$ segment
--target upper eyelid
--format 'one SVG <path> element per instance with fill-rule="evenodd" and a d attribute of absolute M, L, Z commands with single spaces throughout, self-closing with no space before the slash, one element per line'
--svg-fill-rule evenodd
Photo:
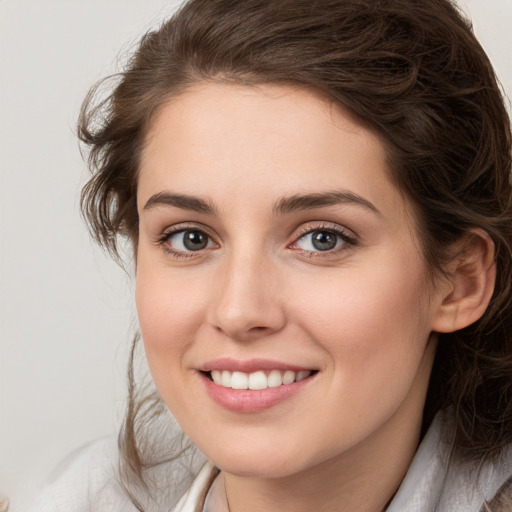
<path fill-rule="evenodd" d="M 212 235 L 212 229 L 205 225 L 201 223 L 195 222 L 180 222 L 180 223 L 164 228 L 161 232 L 161 236 L 168 234 L 173 234 L 189 230 L 191 231 L 196 230 L 205 232 L 208 236 L 215 237 L 215 235 Z"/>
<path fill-rule="evenodd" d="M 351 238 L 359 238 L 359 235 L 355 231 L 337 223 L 328 221 L 309 221 L 302 224 L 296 228 L 290 236 L 293 237 L 299 237 L 312 232 L 324 230 L 338 232 L 347 236 Z"/>

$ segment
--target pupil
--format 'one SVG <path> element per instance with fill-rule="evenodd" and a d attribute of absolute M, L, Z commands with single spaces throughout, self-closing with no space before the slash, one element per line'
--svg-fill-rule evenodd
<path fill-rule="evenodd" d="M 188 231 L 185 232 L 183 241 L 184 245 L 188 250 L 195 251 L 200 250 L 205 248 L 207 244 L 207 237 L 202 233 L 198 231 Z"/>
<path fill-rule="evenodd" d="M 314 248 L 320 251 L 326 251 L 335 248 L 337 242 L 337 238 L 335 234 L 330 232 L 324 231 L 315 231 L 312 235 L 312 244 Z"/>

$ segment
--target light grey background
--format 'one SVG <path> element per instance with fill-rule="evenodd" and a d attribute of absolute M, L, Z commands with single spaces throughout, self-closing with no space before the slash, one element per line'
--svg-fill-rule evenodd
<path fill-rule="evenodd" d="M 0 491 L 10 496 L 13 512 L 20 512 L 51 470 L 65 454 L 89 440 L 116 432 L 123 412 L 125 393 L 124 379 L 127 348 L 135 316 L 130 278 L 91 244 L 78 212 L 78 195 L 87 173 L 80 157 L 73 131 L 81 101 L 90 84 L 116 69 L 117 54 L 127 51 L 142 33 L 172 12 L 178 0 L 0 0 Z M 466 0 L 462 5 L 474 20 L 475 30 L 494 62 L 508 95 L 512 98 L 512 0 Z"/>

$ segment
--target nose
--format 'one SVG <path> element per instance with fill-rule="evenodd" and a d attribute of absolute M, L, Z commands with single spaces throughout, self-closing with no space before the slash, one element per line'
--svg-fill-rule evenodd
<path fill-rule="evenodd" d="M 216 283 L 215 298 L 210 312 L 214 328 L 236 341 L 248 341 L 258 339 L 280 331 L 286 323 L 286 317 L 279 289 L 279 279 L 276 279 L 277 272 L 272 267 L 272 263 L 262 258 L 235 256 L 224 262 L 216 275 Z"/>

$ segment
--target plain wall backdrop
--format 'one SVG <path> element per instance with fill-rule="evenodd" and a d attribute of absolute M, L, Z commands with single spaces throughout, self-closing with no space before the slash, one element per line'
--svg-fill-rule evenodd
<path fill-rule="evenodd" d="M 82 99 L 95 81 L 116 70 L 117 55 L 126 53 L 142 34 L 172 12 L 179 0 L 0 0 L 0 490 L 11 499 L 11 511 L 20 512 L 55 466 L 65 455 L 83 443 L 100 436 L 116 434 L 122 417 L 125 400 L 125 370 L 130 334 L 136 324 L 132 297 L 133 289 L 128 276 L 91 243 L 78 211 L 78 195 L 87 175 L 74 134 L 76 120 Z M 476 33 L 494 63 L 508 96 L 512 97 L 512 0 L 461 0 L 460 4 L 473 20 Z"/>

